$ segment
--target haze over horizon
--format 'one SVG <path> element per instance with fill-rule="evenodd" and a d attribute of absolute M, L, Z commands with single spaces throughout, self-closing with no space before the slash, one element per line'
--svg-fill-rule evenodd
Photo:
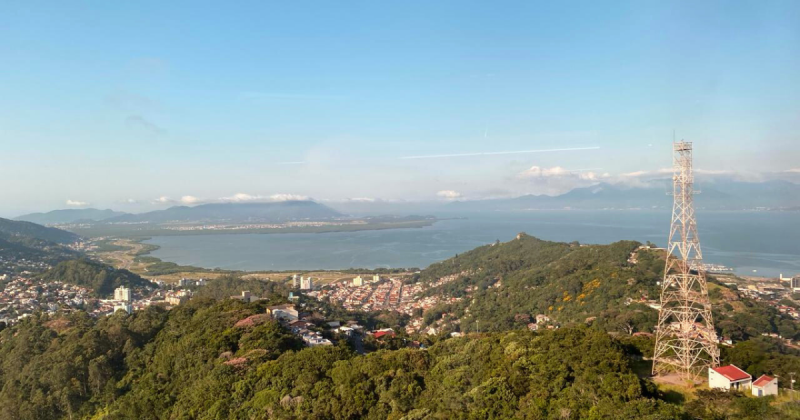
<path fill-rule="evenodd" d="M 411 6 L 319 4 L 313 8 L 255 3 L 240 7 L 95 3 L 91 8 L 55 3 L 45 5 L 7 4 L 0 7 L 0 143 L 0 218 L 61 208 L 92 207 L 141 212 L 183 203 L 295 199 L 428 201 L 560 193 L 597 182 L 646 179 L 668 168 L 672 135 L 694 142 L 697 172 L 747 180 L 800 180 L 800 35 L 795 21 L 800 12 L 798 2 L 772 2 L 767 5 L 725 2 L 656 4 L 495 4 L 441 2 Z M 182 19 L 189 9 L 193 19 Z"/>

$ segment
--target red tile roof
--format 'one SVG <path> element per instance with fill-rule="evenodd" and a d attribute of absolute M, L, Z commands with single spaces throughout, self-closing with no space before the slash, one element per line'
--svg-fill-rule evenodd
<path fill-rule="evenodd" d="M 374 334 L 374 338 L 378 339 L 379 338 L 384 336 L 393 337 L 395 336 L 395 333 L 392 331 L 379 331 Z"/>
<path fill-rule="evenodd" d="M 751 375 L 742 370 L 734 365 L 727 365 L 713 368 L 713 370 L 722 375 L 731 381 L 737 381 L 751 378 Z"/>
<path fill-rule="evenodd" d="M 767 375 L 761 375 L 753 384 L 754 387 L 761 387 L 766 385 L 774 380 L 774 378 Z"/>

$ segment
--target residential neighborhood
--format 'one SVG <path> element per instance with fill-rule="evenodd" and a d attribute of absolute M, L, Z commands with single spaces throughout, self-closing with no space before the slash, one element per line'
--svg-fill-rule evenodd
<path fill-rule="evenodd" d="M 179 288 L 174 290 L 161 287 L 155 283 L 150 287 L 134 291 L 125 287 L 116 288 L 113 298 L 107 299 L 95 297 L 89 289 L 71 284 L 56 281 L 52 282 L 45 282 L 31 276 L 13 276 L 3 275 L 0 281 L 4 281 L 4 287 L 0 292 L 0 321 L 8 325 L 16 322 L 38 312 L 53 314 L 57 312 L 69 312 L 82 309 L 92 316 L 100 316 L 113 314 L 118 310 L 123 310 L 128 313 L 146 308 L 151 305 L 176 306 L 187 301 L 194 294 L 191 290 Z"/>

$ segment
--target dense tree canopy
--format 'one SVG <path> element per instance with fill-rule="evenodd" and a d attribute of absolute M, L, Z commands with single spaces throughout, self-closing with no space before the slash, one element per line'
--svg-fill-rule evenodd
<path fill-rule="evenodd" d="M 626 304 L 644 297 L 657 299 L 659 294 L 657 283 L 662 276 L 664 262 L 657 253 L 649 251 L 637 252 L 638 262 L 632 265 L 628 260 L 641 244 L 633 241 L 622 241 L 607 245 L 585 245 L 545 241 L 521 233 L 516 240 L 480 247 L 429 267 L 420 274 L 420 281 L 429 282 L 453 274 L 461 274 L 457 280 L 427 290 L 428 295 L 443 294 L 465 298 L 457 304 L 434 308 L 440 313 L 452 313 L 454 317 L 462 319 L 461 325 L 474 325 L 477 319 L 486 329 L 501 330 L 523 327 L 527 320 L 516 315 L 545 314 L 562 323 L 584 323 L 587 319 L 601 315 L 612 318 L 610 329 L 641 331 L 650 329 L 656 322 L 654 310 L 638 305 L 630 306 Z M 428 321 L 438 318 L 432 315 Z"/>
<path fill-rule="evenodd" d="M 135 288 L 153 286 L 150 282 L 127 270 L 115 269 L 107 265 L 83 258 L 61 262 L 41 276 L 43 281 L 58 281 L 73 284 L 91 289 L 98 296 L 106 296 L 112 294 L 115 288 L 122 286 Z"/>
<path fill-rule="evenodd" d="M 99 418 L 375 418 L 565 418 L 604 418 L 619 411 L 631 418 L 679 418 L 681 409 L 659 400 L 653 384 L 633 374 L 623 346 L 599 330 L 583 327 L 542 333 L 518 332 L 496 333 L 441 341 L 428 350 L 381 350 L 361 357 L 345 346 L 303 348 L 299 340 L 270 319 L 244 325 L 238 321 L 264 312 L 266 303 L 244 304 L 235 300 L 217 301 L 200 299 L 167 312 L 156 307 L 127 316 L 121 313 L 95 321 L 81 312 L 62 318 L 35 317 L 0 333 L 1 419 L 70 418 L 95 415 Z"/>

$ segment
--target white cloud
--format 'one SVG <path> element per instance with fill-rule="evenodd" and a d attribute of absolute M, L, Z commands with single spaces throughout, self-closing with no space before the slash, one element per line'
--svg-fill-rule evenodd
<path fill-rule="evenodd" d="M 173 203 L 176 201 L 167 196 L 162 196 L 152 201 L 157 204 L 166 204 Z"/>
<path fill-rule="evenodd" d="M 184 204 L 195 204 L 201 201 L 200 199 L 194 196 L 188 195 L 186 195 L 181 197 L 180 201 Z"/>
<path fill-rule="evenodd" d="M 553 194 L 560 194 L 575 188 L 593 185 L 606 180 L 611 176 L 607 173 L 595 172 L 599 169 L 582 169 L 574 170 L 566 169 L 560 166 L 548 167 L 533 166 L 528 169 L 517 174 L 516 179 L 523 181 L 527 184 L 527 189 L 535 191 L 536 193 Z"/>
<path fill-rule="evenodd" d="M 280 193 L 282 194 L 274 194 L 269 196 L 257 195 L 253 195 L 245 193 L 237 193 L 232 196 L 224 197 L 220 198 L 219 201 L 226 202 L 241 202 L 264 201 L 303 201 L 310 200 L 310 197 L 303 195 Z"/>
<path fill-rule="evenodd" d="M 220 201 L 227 202 L 244 202 L 260 200 L 268 198 L 263 196 L 257 195 L 252 195 L 244 193 L 237 193 L 232 196 L 220 198 Z"/>
<path fill-rule="evenodd" d="M 130 198 L 125 201 L 130 204 L 134 204 L 137 203 L 137 200 L 133 199 L 134 198 Z"/>
<path fill-rule="evenodd" d="M 533 166 L 517 175 L 520 178 L 526 179 L 535 178 L 573 178 L 581 180 L 588 180 L 595 181 L 608 176 L 608 174 L 599 174 L 590 169 L 574 170 L 568 170 L 562 167 L 558 166 L 550 168 L 544 168 L 537 166 Z"/>
<path fill-rule="evenodd" d="M 308 196 L 292 194 L 287 194 L 283 193 L 281 194 L 274 194 L 269 197 L 272 201 L 305 201 L 310 200 Z"/>
<path fill-rule="evenodd" d="M 793 168 L 785 171 L 783 172 L 792 173 L 800 173 L 800 168 Z"/>
<path fill-rule="evenodd" d="M 74 200 L 69 199 L 65 201 L 67 206 L 78 207 L 84 207 L 89 205 L 90 203 L 87 202 Z"/>
<path fill-rule="evenodd" d="M 376 199 L 367 197 L 355 197 L 357 198 L 353 198 L 349 199 L 349 201 L 358 202 L 367 202 L 371 203 L 376 201 Z"/>
<path fill-rule="evenodd" d="M 442 191 L 438 191 L 436 195 L 441 198 L 443 198 L 449 200 L 454 200 L 462 197 L 462 193 L 452 190 L 440 190 Z"/>
<path fill-rule="evenodd" d="M 744 182 L 761 182 L 772 179 L 781 179 L 791 175 L 790 171 L 778 172 L 760 172 L 738 171 L 727 169 L 714 169 L 692 168 L 697 179 L 705 182 L 723 179 L 727 179 Z M 673 172 L 673 168 L 669 167 L 655 170 L 643 170 L 626 173 L 613 177 L 612 182 L 624 184 L 628 186 L 639 187 L 646 187 L 650 181 L 657 180 L 670 180 Z"/>
<path fill-rule="evenodd" d="M 714 170 L 698 169 L 694 169 L 694 173 L 701 175 L 734 175 L 735 173 L 734 171 L 730 170 Z"/>
<path fill-rule="evenodd" d="M 634 178 L 641 177 L 662 177 L 673 172 L 673 168 L 662 168 L 655 170 L 642 170 L 620 174 L 619 176 L 622 177 Z"/>

